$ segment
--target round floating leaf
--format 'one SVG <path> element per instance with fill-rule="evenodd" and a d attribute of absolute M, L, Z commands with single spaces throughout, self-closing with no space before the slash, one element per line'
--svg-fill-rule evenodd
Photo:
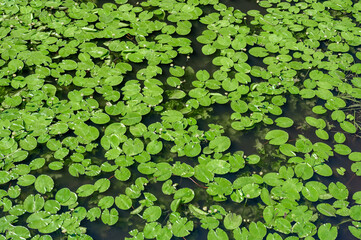
<path fill-rule="evenodd" d="M 287 142 L 289 138 L 289 137 L 288 133 L 282 130 L 272 130 L 268 132 L 265 137 L 266 140 L 270 140 L 269 143 L 273 145 L 281 145 Z"/>
<path fill-rule="evenodd" d="M 116 86 L 120 84 L 123 80 L 123 78 L 124 77 L 120 76 L 114 75 L 116 76 L 111 76 L 105 79 L 103 83 L 105 85 L 112 86 Z"/>
<path fill-rule="evenodd" d="M 142 152 L 144 149 L 144 145 L 142 141 L 139 139 L 137 138 L 133 140 L 131 139 L 127 139 L 129 140 L 125 141 L 122 147 L 123 150 L 125 154 L 129 156 L 133 156 L 138 154 Z"/>
<path fill-rule="evenodd" d="M 350 216 L 353 220 L 358 221 L 360 221 L 361 219 L 361 205 L 354 205 L 356 206 L 352 206 L 350 209 Z"/>
<path fill-rule="evenodd" d="M 318 137 L 323 140 L 327 140 L 329 139 L 329 135 L 328 134 L 325 130 L 321 129 L 317 129 L 315 132 Z"/>
<path fill-rule="evenodd" d="M 314 183 L 316 182 L 307 182 L 305 186 L 303 187 L 302 192 L 303 196 L 308 200 L 312 202 L 316 202 L 319 198 L 319 191 L 317 184 Z"/>
<path fill-rule="evenodd" d="M 328 188 L 331 195 L 335 198 L 339 200 L 346 200 L 348 197 L 349 192 L 346 186 L 339 182 L 335 183 L 331 182 Z"/>
<path fill-rule="evenodd" d="M 323 164 L 318 165 L 314 167 L 315 172 L 320 175 L 323 176 L 327 177 L 332 176 L 333 173 L 331 167 L 330 167 L 326 164 L 323 163 Z"/>
<path fill-rule="evenodd" d="M 335 110 L 337 111 L 333 111 L 331 115 L 332 119 L 339 122 L 343 122 L 345 120 L 346 116 L 344 112 L 340 110 Z"/>
<path fill-rule="evenodd" d="M 194 176 L 200 181 L 206 183 L 208 183 L 213 180 L 214 176 L 214 173 L 209 170 L 205 165 L 197 165 L 194 169 L 195 171 Z"/>
<path fill-rule="evenodd" d="M 172 75 L 176 77 L 181 77 L 183 76 L 185 72 L 183 68 L 179 66 L 173 66 L 175 67 L 171 67 L 170 66 L 169 71 L 171 74 Z"/>
<path fill-rule="evenodd" d="M 101 112 L 97 112 L 90 118 L 93 123 L 98 124 L 104 124 L 109 122 L 110 121 L 110 117 L 106 114 Z"/>
<path fill-rule="evenodd" d="M 62 169 L 64 165 L 63 163 L 59 161 L 54 161 L 56 162 L 53 162 L 48 165 L 49 169 L 53 170 L 54 171 L 60 170 Z"/>
<path fill-rule="evenodd" d="M 322 203 L 317 205 L 317 210 L 324 215 L 330 217 L 335 217 L 336 215 L 336 209 L 334 207 L 327 203 Z"/>
<path fill-rule="evenodd" d="M 105 178 L 100 178 L 102 179 L 99 179 L 94 183 L 95 191 L 98 191 L 100 193 L 104 192 L 108 190 L 110 186 L 110 180 Z"/>
<path fill-rule="evenodd" d="M 110 211 L 107 209 L 104 210 L 101 216 L 101 220 L 102 220 L 104 224 L 110 225 L 110 226 L 115 224 L 117 223 L 119 219 L 119 215 L 118 211 L 114 208 L 113 207 Z"/>
<path fill-rule="evenodd" d="M 123 118 L 122 116 L 122 121 L 121 121 L 123 124 L 128 126 L 133 125 L 140 122 L 142 118 L 142 117 L 139 113 L 133 112 L 128 112 Z"/>
<path fill-rule="evenodd" d="M 326 125 L 325 121 L 323 119 L 319 119 L 312 117 L 306 117 L 305 119 L 308 124 L 314 127 L 321 129 L 325 127 Z"/>
<path fill-rule="evenodd" d="M 35 188 L 39 193 L 46 194 L 44 193 L 49 192 L 53 189 L 54 185 L 54 182 L 52 178 L 46 175 L 41 175 L 39 176 L 38 176 L 35 182 Z"/>
<path fill-rule="evenodd" d="M 71 196 L 71 191 L 67 188 L 63 188 L 61 189 L 56 193 L 55 198 L 60 204 L 66 203 L 70 198 Z"/>
<path fill-rule="evenodd" d="M 303 89 L 298 93 L 300 94 L 302 98 L 306 99 L 310 99 L 314 97 L 315 95 L 315 91 L 311 89 Z"/>
<path fill-rule="evenodd" d="M 340 123 L 340 127 L 345 131 L 349 133 L 356 133 L 356 128 L 352 123 L 347 121 L 344 121 Z"/>
<path fill-rule="evenodd" d="M 130 209 L 132 205 L 132 201 L 127 195 L 121 194 L 115 198 L 115 203 L 118 208 L 122 210 L 126 210 Z"/>
<path fill-rule="evenodd" d="M 26 175 L 24 175 L 18 178 L 17 184 L 21 186 L 28 186 L 34 183 L 36 179 L 36 177 L 32 175 L 28 174 Z M 0 173 L 0 183 L 1 181 L 1 171 Z"/>
<path fill-rule="evenodd" d="M 260 189 L 258 184 L 252 183 L 251 184 L 247 184 L 243 187 L 242 188 L 242 192 L 244 193 L 245 197 L 250 199 L 255 198 L 259 196 L 261 192 L 261 189 Z"/>
<path fill-rule="evenodd" d="M 37 145 L 37 140 L 32 136 L 28 136 L 24 139 L 21 139 L 20 142 L 20 147 L 24 149 L 24 150 L 28 150 L 29 151 L 35 149 Z"/>
<path fill-rule="evenodd" d="M 224 225 L 226 229 L 231 230 L 238 228 L 241 225 L 242 221 L 242 216 L 233 213 L 229 213 L 225 216 L 224 221 Z"/>
<path fill-rule="evenodd" d="M 210 160 L 212 161 L 208 162 L 206 166 L 208 170 L 216 174 L 225 174 L 229 172 L 231 167 L 231 165 L 227 162 L 223 160 Z"/>
<path fill-rule="evenodd" d="M 162 141 L 158 141 L 154 140 L 154 141 L 149 142 L 146 148 L 146 150 L 149 154 L 154 155 L 158 154 L 162 149 L 163 148 L 163 144 Z"/>
<path fill-rule="evenodd" d="M 326 224 L 321 225 L 318 230 L 318 236 L 320 240 L 334 240 L 336 239 L 338 234 L 337 227 L 333 226 L 333 228 L 330 223 L 326 223 Z"/>
<path fill-rule="evenodd" d="M 207 238 L 209 240 L 227 240 L 229 239 L 227 233 L 223 230 L 219 228 L 218 228 L 215 230 L 211 229 L 208 233 Z"/>
<path fill-rule="evenodd" d="M 276 230 L 285 234 L 289 234 L 291 232 L 292 226 L 288 220 L 283 218 L 277 218 L 275 221 L 275 230 Z"/>
<path fill-rule="evenodd" d="M 177 190 L 175 194 L 174 195 L 174 199 L 180 199 L 183 203 L 187 203 L 193 200 L 194 196 L 194 191 L 191 189 L 187 188 L 183 188 L 178 190 Z"/>
<path fill-rule="evenodd" d="M 231 141 L 228 137 L 224 136 L 219 136 L 214 139 L 210 141 L 209 146 L 209 148 L 214 150 L 216 152 L 223 152 L 227 150 L 231 145 Z"/>
<path fill-rule="evenodd" d="M 0 184 L 4 184 L 10 181 L 11 180 L 11 176 L 9 172 L 5 171 L 0 171 Z"/>
<path fill-rule="evenodd" d="M 334 136 L 334 138 L 335 142 L 340 143 L 340 144 L 344 142 L 345 142 L 346 138 L 344 134 L 339 132 L 337 132 Z"/>
<path fill-rule="evenodd" d="M 101 58 L 108 54 L 109 51 L 107 49 L 100 47 L 94 47 L 88 52 L 92 57 L 97 58 Z"/>
<path fill-rule="evenodd" d="M 87 216 L 86 216 L 88 220 L 92 222 L 99 218 L 101 214 L 101 212 L 100 208 L 96 207 L 92 207 L 94 208 L 89 209 L 87 213 Z"/>
<path fill-rule="evenodd" d="M 191 32 L 191 28 L 192 26 L 191 22 L 187 21 L 178 21 L 177 24 L 176 33 L 180 35 L 187 35 Z"/>
<path fill-rule="evenodd" d="M 209 44 L 205 45 L 202 47 L 202 53 L 205 55 L 211 55 L 215 53 L 217 49 L 213 46 Z"/>
<path fill-rule="evenodd" d="M 102 209 L 106 209 L 112 207 L 114 203 L 114 198 L 111 196 L 106 196 L 102 198 L 101 198 L 98 203 L 98 206 Z"/>
<path fill-rule="evenodd" d="M 183 218 L 177 217 L 178 218 L 173 221 L 172 231 L 175 237 L 183 237 L 188 235 L 191 233 L 189 232 L 193 230 L 193 223 L 192 221 L 188 221 L 187 218 Z M 172 219 L 172 216 L 171 217 Z"/>
<path fill-rule="evenodd" d="M 284 128 L 288 128 L 292 126 L 294 123 L 295 122 L 291 119 L 287 117 L 278 117 L 275 121 L 277 126 Z"/>
<path fill-rule="evenodd" d="M 246 158 L 247 163 L 250 164 L 257 164 L 260 160 L 261 159 L 260 156 L 253 154 L 251 155 L 250 155 L 247 157 Z"/>
<path fill-rule="evenodd" d="M 31 213 L 39 211 L 43 208 L 45 202 L 43 197 L 38 194 L 35 195 L 35 196 L 32 194 L 25 199 L 23 204 L 24 206 L 24 210 Z"/>
<path fill-rule="evenodd" d="M 115 171 L 114 174 L 115 178 L 116 178 L 121 181 L 127 181 L 131 176 L 131 172 L 128 168 L 124 167 L 121 167 Z"/>
<path fill-rule="evenodd" d="M 319 114 L 323 114 L 327 112 L 327 110 L 322 106 L 319 105 L 314 107 L 313 106 L 312 110 L 314 113 Z"/>
<path fill-rule="evenodd" d="M 197 79 L 200 81 L 206 81 L 210 78 L 210 74 L 205 70 L 199 70 L 196 74 Z"/>
<path fill-rule="evenodd" d="M 361 176 L 361 162 L 356 162 L 358 163 L 353 163 L 351 166 L 351 170 L 356 173 L 357 176 Z"/>
<path fill-rule="evenodd" d="M 79 197 L 87 197 L 93 194 L 96 189 L 94 185 L 90 184 L 85 184 L 81 186 L 76 190 L 78 191 L 76 191 Z"/>
<path fill-rule="evenodd" d="M 335 144 L 334 147 L 334 151 L 339 154 L 342 155 L 348 155 L 350 154 L 352 150 L 347 145 L 341 144 Z"/>
<path fill-rule="evenodd" d="M 298 153 L 298 148 L 293 145 L 289 144 L 285 143 L 287 144 L 283 144 L 279 146 L 281 147 L 279 148 L 281 152 L 282 153 L 287 156 L 292 157 L 296 156 L 297 151 Z"/>
<path fill-rule="evenodd" d="M 45 201 L 44 210 L 53 214 L 57 213 L 61 208 L 61 206 L 58 201 L 54 200 L 48 200 L 46 202 Z"/>
<path fill-rule="evenodd" d="M 348 158 L 352 161 L 357 161 L 355 162 L 361 161 L 361 152 L 353 152 L 349 154 Z"/>
<path fill-rule="evenodd" d="M 252 56 L 259 57 L 266 57 L 268 55 L 268 51 L 264 48 L 260 47 L 254 47 L 250 49 L 249 52 Z"/>
<path fill-rule="evenodd" d="M 187 96 L 187 95 L 184 91 L 180 90 L 173 90 L 169 92 L 168 95 L 169 99 L 181 99 Z"/>
<path fill-rule="evenodd" d="M 162 213 L 162 211 L 160 207 L 158 206 L 151 206 L 145 210 L 143 214 L 143 218 L 149 222 L 151 222 L 155 221 L 159 219 Z"/>
<path fill-rule="evenodd" d="M 187 157 L 194 157 L 198 156 L 201 152 L 202 149 L 200 144 L 199 143 L 189 142 L 191 143 L 187 143 L 184 148 L 184 152 Z"/>
<path fill-rule="evenodd" d="M 309 179 L 313 176 L 314 172 L 313 168 L 308 164 L 306 163 L 298 163 L 295 168 L 295 172 L 298 177 L 300 177 L 305 180 Z"/>
<path fill-rule="evenodd" d="M 146 224 L 143 230 L 144 234 L 144 237 L 147 239 L 152 239 L 156 238 L 159 233 L 160 233 L 161 229 L 161 225 L 157 222 L 151 222 Z"/>
<path fill-rule="evenodd" d="M 59 65 L 62 69 L 70 71 L 68 70 L 74 70 L 76 69 L 78 65 L 75 61 L 71 60 L 62 60 L 62 61 Z"/>
<path fill-rule="evenodd" d="M 162 120 L 168 122 L 176 122 L 180 121 L 183 117 L 183 114 L 181 112 L 174 110 L 167 110 L 162 113 Z"/>
<path fill-rule="evenodd" d="M 248 110 L 248 105 L 245 101 L 241 100 L 231 101 L 231 106 L 232 110 L 236 111 L 234 112 L 242 113 L 246 113 Z"/>

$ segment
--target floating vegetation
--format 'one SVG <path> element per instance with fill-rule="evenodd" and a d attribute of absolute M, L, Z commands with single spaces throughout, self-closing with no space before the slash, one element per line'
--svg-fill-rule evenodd
<path fill-rule="evenodd" d="M 359 48 L 361 44 L 361 4 L 348 0 L 260 0 L 258 10 L 243 11 L 215 0 L 149 0 L 131 3 L 126 0 L 118 0 L 98 6 L 91 2 L 76 2 L 72 0 L 9 0 L 1 2 L 0 47 L 0 159 L 0 239 L 28 239 L 39 240 L 62 239 L 113 239 L 108 234 L 118 230 L 117 238 L 170 240 L 174 237 L 186 239 L 256 239 L 279 240 L 308 239 L 333 240 L 345 236 L 361 239 L 361 192 L 350 188 L 350 183 L 361 177 L 361 151 L 355 148 L 360 132 L 361 65 Z M 101 226 L 99 232 L 94 234 L 93 226 Z M 348 164 L 334 166 L 339 159 Z"/>

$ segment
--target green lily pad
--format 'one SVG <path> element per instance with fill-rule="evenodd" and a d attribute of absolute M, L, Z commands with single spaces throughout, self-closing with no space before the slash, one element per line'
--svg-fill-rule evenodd
<path fill-rule="evenodd" d="M 207 239 L 212 240 L 227 240 L 229 239 L 228 236 L 225 231 L 219 228 L 218 228 L 215 230 L 212 229 L 208 232 Z"/>
<path fill-rule="evenodd" d="M 77 67 L 78 66 L 76 62 L 72 60 L 64 60 L 58 65 L 63 69 L 68 71 L 73 70 L 75 70 Z"/>
<path fill-rule="evenodd" d="M 79 197 L 87 197 L 93 194 L 94 193 L 96 189 L 94 185 L 90 184 L 85 184 L 81 186 L 76 190 L 78 191 L 76 191 Z"/>
<path fill-rule="evenodd" d="M 226 229 L 231 230 L 238 228 L 241 225 L 242 221 L 242 216 L 233 213 L 229 213 L 225 216 L 224 221 L 224 225 Z"/>
<path fill-rule="evenodd" d="M 269 54 L 267 50 L 265 48 L 259 47 L 254 47 L 250 49 L 249 52 L 252 56 L 259 57 L 265 57 Z"/>
<path fill-rule="evenodd" d="M 174 199 L 180 199 L 183 203 L 187 203 L 193 200 L 194 196 L 194 191 L 192 189 L 188 188 L 184 188 L 177 190 L 174 195 Z"/>
<path fill-rule="evenodd" d="M 119 195 L 115 198 L 115 203 L 118 208 L 122 210 L 126 210 L 130 208 L 131 208 L 132 204 L 132 201 L 127 195 L 121 194 Z"/>
<path fill-rule="evenodd" d="M 269 143 L 273 145 L 281 145 L 287 142 L 289 137 L 288 133 L 282 130 L 272 130 L 268 132 L 265 137 L 266 140 L 270 140 Z"/>
<path fill-rule="evenodd" d="M 117 223 L 119 219 L 119 215 L 118 211 L 114 208 L 113 207 L 110 211 L 107 209 L 106 209 L 102 212 L 101 219 L 103 223 L 111 226 Z"/>
<path fill-rule="evenodd" d="M 321 240 L 334 240 L 336 239 L 338 234 L 337 227 L 333 226 L 332 227 L 330 223 L 326 223 L 326 224 L 321 225 L 318 230 L 318 236 L 320 239 Z"/>
<path fill-rule="evenodd" d="M 54 187 L 54 182 L 52 178 L 47 175 L 39 175 L 36 180 L 34 185 L 36 190 L 40 193 L 45 194 L 46 192 L 50 192 Z"/>
<path fill-rule="evenodd" d="M 317 210 L 324 215 L 330 217 L 336 217 L 336 209 L 329 204 L 327 203 L 322 203 L 317 205 Z"/>
<path fill-rule="evenodd" d="M 176 122 L 180 121 L 183 117 L 183 114 L 181 112 L 174 110 L 167 110 L 169 111 L 164 111 L 162 114 L 162 119 L 163 121 L 172 122 Z"/>
<path fill-rule="evenodd" d="M 227 150 L 231 145 L 231 142 L 229 138 L 225 136 L 220 136 L 210 141 L 209 146 L 209 148 L 214 150 L 216 152 L 223 152 Z"/>
<path fill-rule="evenodd" d="M 200 144 L 199 143 L 195 143 L 192 142 L 188 143 L 187 143 L 184 148 L 184 152 L 187 157 L 194 157 L 198 156 L 201 152 L 202 149 Z"/>
<path fill-rule="evenodd" d="M 344 121 L 340 123 L 340 127 L 345 131 L 349 133 L 356 133 L 356 127 L 351 123 L 347 121 Z"/>
<path fill-rule="evenodd" d="M 206 166 L 209 171 L 214 173 L 217 174 L 225 174 L 229 172 L 231 167 L 231 165 L 227 162 L 223 160 L 210 160 L 212 161 L 208 162 Z"/>
<path fill-rule="evenodd" d="M 355 161 L 356 162 L 361 161 L 361 152 L 354 152 L 350 153 L 348 157 L 351 161 Z"/>
<path fill-rule="evenodd" d="M 361 219 L 361 205 L 355 205 L 357 206 L 352 206 L 350 209 L 350 216 L 353 220 L 358 221 L 360 221 Z"/>
<path fill-rule="evenodd" d="M 287 117 L 278 117 L 275 121 L 277 126 L 284 128 L 288 128 L 292 126 L 294 122 L 293 120 Z"/>
<path fill-rule="evenodd" d="M 110 121 L 110 117 L 106 114 L 101 112 L 97 112 L 89 119 L 92 119 L 90 120 L 96 124 L 104 124 L 109 122 Z"/>
<path fill-rule="evenodd" d="M 160 141 L 153 141 L 149 142 L 146 148 L 146 150 L 149 154 L 154 155 L 158 154 L 163 148 L 163 143 Z"/>
<path fill-rule="evenodd" d="M 122 147 L 123 150 L 126 155 L 131 156 L 137 155 L 141 153 L 144 149 L 144 144 L 140 139 L 136 138 L 134 140 L 132 139 L 127 139 L 124 143 Z"/>
<path fill-rule="evenodd" d="M 144 211 L 143 215 L 143 219 L 147 220 L 148 222 L 152 222 L 158 220 L 160 218 L 162 211 L 160 207 L 158 206 L 151 206 Z"/>

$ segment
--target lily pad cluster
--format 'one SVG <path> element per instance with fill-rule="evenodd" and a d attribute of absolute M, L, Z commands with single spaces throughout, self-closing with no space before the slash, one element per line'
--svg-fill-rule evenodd
<path fill-rule="evenodd" d="M 361 96 L 360 37 L 361 4 L 346 0 L 317 1 L 313 0 L 261 0 L 258 5 L 266 11 L 235 9 L 217 0 L 152 0 L 130 3 L 126 0 L 118 0 L 98 7 L 95 3 L 69 0 L 8 0 L 1 5 L 0 44 L 0 187 L 0 239 L 93 239 L 90 229 L 85 226 L 97 221 L 106 227 L 125 229 L 128 239 L 146 239 L 169 240 L 173 237 L 197 239 L 199 232 L 205 231 L 208 239 L 308 239 L 332 240 L 338 237 L 340 229 L 346 227 L 355 238 L 361 239 L 361 192 L 350 191 L 347 183 L 337 178 L 347 173 L 355 182 L 361 174 L 361 153 L 347 144 L 360 132 L 358 111 Z M 257 132 L 257 151 L 237 146 L 236 139 L 251 131 Z M 212 111 L 217 105 L 229 110 L 227 123 L 217 121 Z M 343 156 L 352 162 L 351 169 L 339 168 L 335 170 L 330 163 Z M 285 109 L 292 105 L 291 99 L 295 99 L 305 107 L 292 117 Z M 192 64 L 197 55 L 209 60 L 203 64 L 213 67 L 195 70 Z M 275 157 L 278 165 L 268 166 Z M 332 218 L 341 219 L 337 225 Z"/>

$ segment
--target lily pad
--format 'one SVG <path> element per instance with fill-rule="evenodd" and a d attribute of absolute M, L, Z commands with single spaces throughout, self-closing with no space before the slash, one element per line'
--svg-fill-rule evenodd
<path fill-rule="evenodd" d="M 288 133 L 282 130 L 272 130 L 268 132 L 265 137 L 266 140 L 270 140 L 269 143 L 273 145 L 281 145 L 287 142 L 289 137 Z"/>
<path fill-rule="evenodd" d="M 223 152 L 227 150 L 231 145 L 231 142 L 229 138 L 225 136 L 220 136 L 210 141 L 209 146 L 209 148 L 214 150 L 216 152 Z"/>
<path fill-rule="evenodd" d="M 54 182 L 52 178 L 47 175 L 39 175 L 36 180 L 34 185 L 36 190 L 41 193 L 44 194 L 47 192 L 50 192 L 54 187 Z"/>

